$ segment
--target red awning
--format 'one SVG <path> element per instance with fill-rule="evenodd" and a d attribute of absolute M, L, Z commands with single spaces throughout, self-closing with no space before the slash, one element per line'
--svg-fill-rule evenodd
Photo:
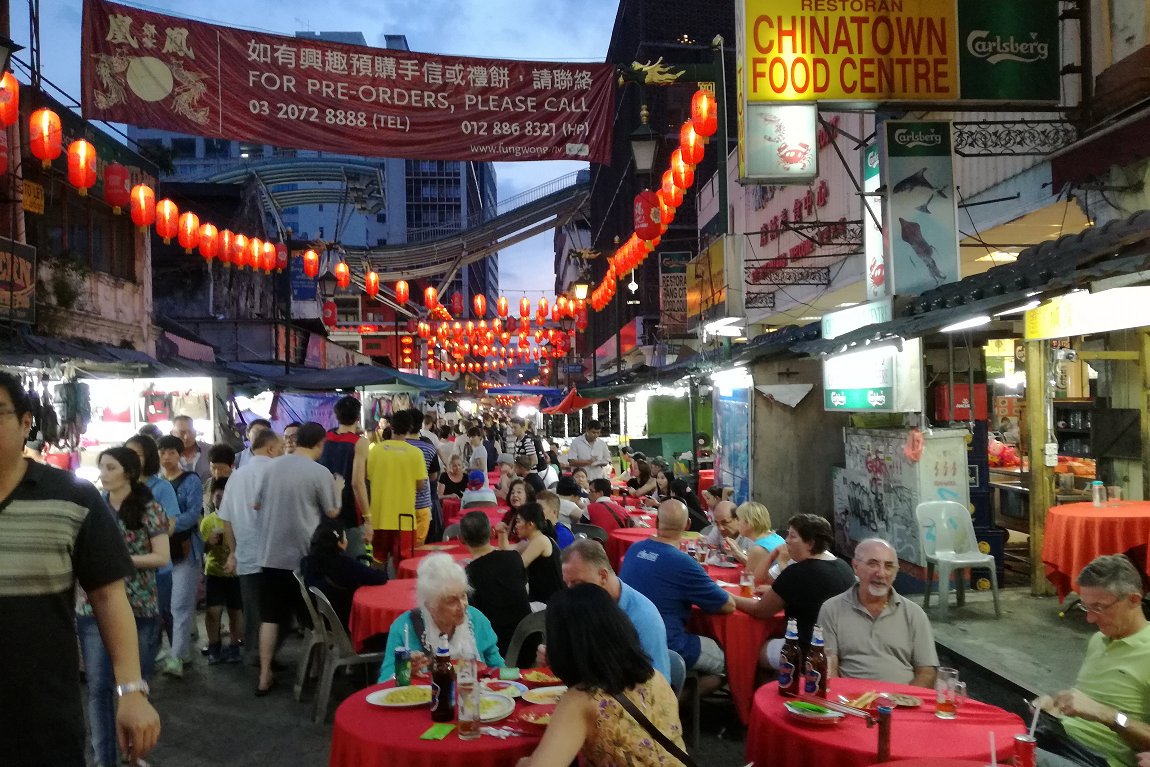
<path fill-rule="evenodd" d="M 572 388 L 558 405 L 550 408 L 544 408 L 541 412 L 549 415 L 564 414 L 568 414 L 576 412 L 591 405 L 604 401 L 603 399 L 584 398 L 578 395 L 577 390 Z"/>

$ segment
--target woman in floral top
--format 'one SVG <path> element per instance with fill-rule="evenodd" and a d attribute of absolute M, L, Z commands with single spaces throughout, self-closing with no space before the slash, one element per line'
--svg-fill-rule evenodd
<path fill-rule="evenodd" d="M 168 519 L 141 478 L 141 461 L 131 448 L 117 447 L 104 451 L 99 457 L 99 471 L 105 499 L 116 518 L 137 571 L 135 576 L 125 581 L 125 589 L 136 620 L 141 669 L 145 679 L 150 675 L 153 663 L 155 639 L 159 630 L 159 611 L 155 571 L 169 562 Z M 118 765 L 115 719 L 116 703 L 114 690 L 116 682 L 109 657 L 104 647 L 89 603 L 81 591 L 77 603 L 77 627 L 87 675 L 90 728 L 96 764 L 102 767 Z"/>
<path fill-rule="evenodd" d="M 548 729 L 532 756 L 520 760 L 518 767 L 538 767 L 571 763 L 578 754 L 584 767 L 652 767 L 682 763 L 655 741 L 645 728 L 628 713 L 614 696 L 626 696 L 659 731 L 680 748 L 684 749 L 676 695 L 665 678 L 653 669 L 649 658 L 643 653 L 633 624 L 605 590 L 596 585 L 582 584 L 557 592 L 549 602 L 546 617 L 548 643 L 547 651 L 552 670 L 569 688 L 559 701 Z"/>

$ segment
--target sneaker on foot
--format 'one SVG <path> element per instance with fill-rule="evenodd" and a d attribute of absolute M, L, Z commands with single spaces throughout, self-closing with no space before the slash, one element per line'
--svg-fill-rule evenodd
<path fill-rule="evenodd" d="M 224 648 L 221 654 L 223 662 L 231 664 L 237 664 L 242 662 L 242 652 L 241 647 L 233 643 Z"/>
<path fill-rule="evenodd" d="M 161 663 L 156 666 L 162 674 L 177 678 L 182 678 L 184 674 L 184 666 L 183 662 L 176 658 L 169 656 Z"/>
<path fill-rule="evenodd" d="M 220 644 L 214 644 L 209 646 L 207 654 L 207 662 L 209 666 L 218 664 L 222 662 L 223 658 L 221 652 Z"/>

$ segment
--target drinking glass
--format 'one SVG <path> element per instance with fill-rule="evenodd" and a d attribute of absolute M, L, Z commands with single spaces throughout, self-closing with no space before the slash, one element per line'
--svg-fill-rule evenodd
<path fill-rule="evenodd" d="M 945 667 L 940 667 L 937 673 L 935 686 L 936 690 L 936 706 L 935 717 L 942 719 L 952 719 L 956 718 L 958 707 L 961 699 L 966 697 L 966 683 L 959 681 L 959 673 L 957 669 Z"/>
<path fill-rule="evenodd" d="M 740 574 L 739 586 L 740 584 L 740 595 L 749 598 L 754 596 L 754 576 L 752 572 L 745 570 Z"/>

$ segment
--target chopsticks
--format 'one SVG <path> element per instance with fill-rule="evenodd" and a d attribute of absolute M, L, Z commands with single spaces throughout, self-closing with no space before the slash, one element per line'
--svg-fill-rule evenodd
<path fill-rule="evenodd" d="M 870 713 L 861 709 L 813 696 L 799 695 L 795 699 L 841 713 L 852 716 L 856 716 L 865 720 L 868 726 L 873 725 L 876 720 L 874 716 Z"/>

